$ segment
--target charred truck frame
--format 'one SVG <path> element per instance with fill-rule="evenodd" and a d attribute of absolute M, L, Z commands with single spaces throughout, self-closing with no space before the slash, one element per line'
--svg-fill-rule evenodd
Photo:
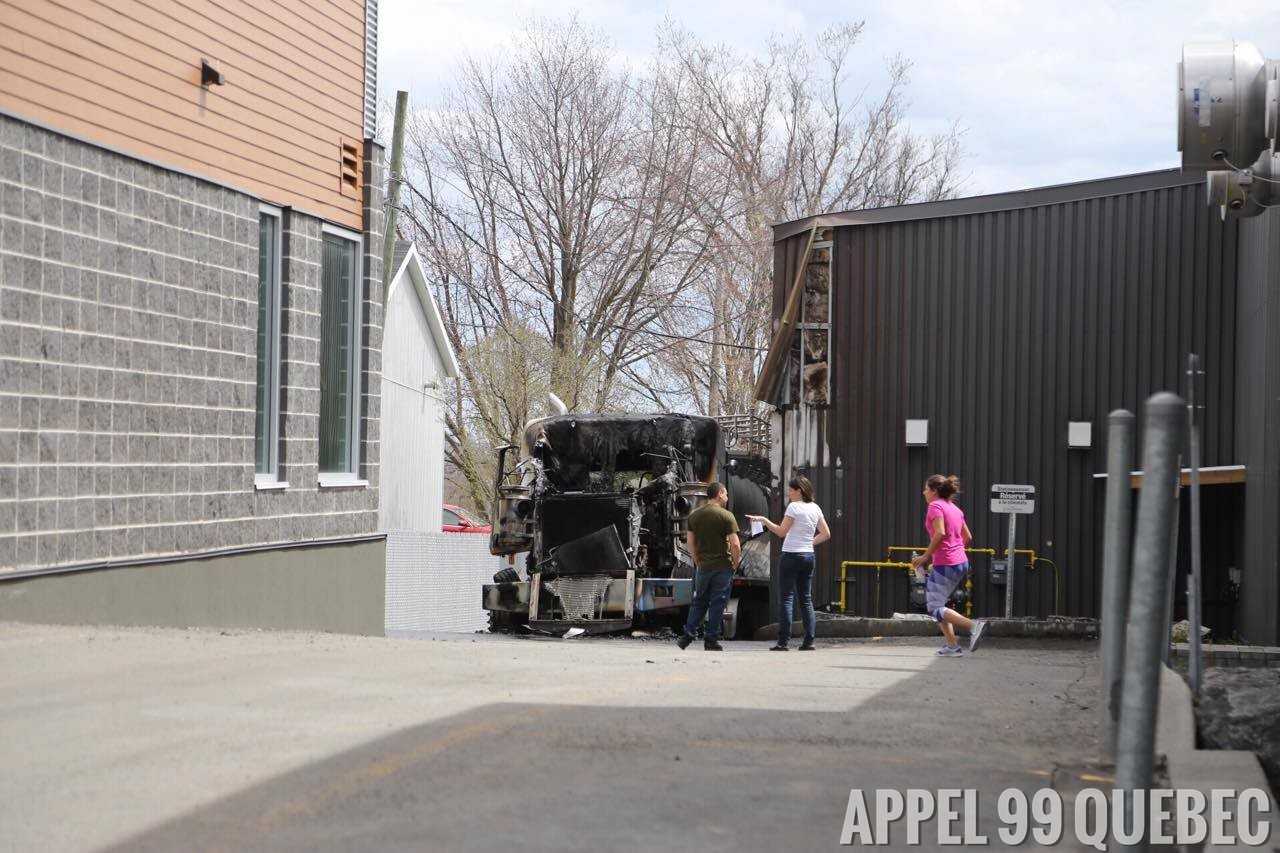
<path fill-rule="evenodd" d="M 718 478 L 726 485 L 743 541 L 743 559 L 735 574 L 734 593 L 725 615 L 724 636 L 747 635 L 768 618 L 769 545 L 764 535 L 750 537 L 744 513 L 766 513 L 773 484 L 764 438 L 768 426 L 756 419 L 726 418 L 725 429 L 713 418 L 677 414 L 639 415 L 565 414 L 534 421 L 526 427 L 522 447 L 511 445 L 498 449 L 490 552 L 511 558 L 527 553 L 523 574 L 514 565 L 499 572 L 483 591 L 483 605 L 495 630 L 521 626 L 558 633 L 576 627 L 597 634 L 647 625 L 680 624 L 691 601 L 694 569 L 684 544 L 689 514 L 706 500 L 706 485 Z"/>

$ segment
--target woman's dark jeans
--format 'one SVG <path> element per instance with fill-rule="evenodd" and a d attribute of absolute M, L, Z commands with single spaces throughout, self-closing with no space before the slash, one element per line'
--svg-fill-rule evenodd
<path fill-rule="evenodd" d="M 816 631 L 816 618 L 812 598 L 812 581 L 815 563 L 813 554 L 783 552 L 779 563 L 780 591 L 780 610 L 778 644 L 784 646 L 788 645 L 792 622 L 794 600 L 798 593 L 804 628 L 804 642 L 812 644 Z"/>

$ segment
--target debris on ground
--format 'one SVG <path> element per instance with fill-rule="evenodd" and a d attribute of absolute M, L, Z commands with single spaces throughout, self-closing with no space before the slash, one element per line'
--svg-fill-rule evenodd
<path fill-rule="evenodd" d="M 1206 748 L 1244 750 L 1256 752 L 1274 792 L 1280 793 L 1280 668 L 1227 667 L 1207 669 L 1204 674 L 1200 696 L 1197 701 L 1197 723 L 1202 746 Z"/>
<path fill-rule="evenodd" d="M 676 639 L 679 635 L 676 631 L 669 627 L 665 626 L 648 631 L 645 636 L 638 639 L 653 640 L 667 642 Z"/>
<path fill-rule="evenodd" d="M 1191 628 L 1189 620 L 1185 619 L 1174 623 L 1171 627 L 1171 638 L 1173 643 L 1184 643 L 1189 642 Z M 1202 626 L 1200 630 L 1202 639 L 1207 638 L 1211 632 L 1208 627 Z"/>

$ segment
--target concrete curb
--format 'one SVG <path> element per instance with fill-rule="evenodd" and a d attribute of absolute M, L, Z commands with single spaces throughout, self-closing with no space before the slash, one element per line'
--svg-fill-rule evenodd
<path fill-rule="evenodd" d="M 1211 666 L 1280 667 L 1280 647 L 1213 644 L 1203 644 L 1202 649 L 1205 665 Z M 1173 656 L 1180 661 L 1190 660 L 1190 645 L 1185 643 L 1174 643 L 1173 648 Z"/>
<path fill-rule="evenodd" d="M 1175 789 L 1198 789 L 1208 798 L 1212 789 L 1232 789 L 1237 792 L 1249 788 L 1258 788 L 1266 792 L 1271 801 L 1270 813 L 1257 816 L 1261 820 L 1268 820 L 1273 829 L 1279 825 L 1280 813 L 1272 797 L 1268 781 L 1254 752 L 1238 750 L 1201 750 L 1196 748 L 1196 728 L 1193 698 L 1189 686 L 1178 674 L 1166 666 L 1161 669 L 1160 699 L 1157 717 L 1156 752 L 1164 755 L 1170 786 Z M 1235 845 L 1221 845 L 1205 844 L 1202 849 L 1206 851 L 1237 849 Z"/>
<path fill-rule="evenodd" d="M 866 638 L 884 636 L 939 636 L 939 629 L 932 619 L 921 620 L 856 617 L 828 617 L 817 621 L 817 636 L 829 638 Z M 1098 635 L 1098 620 L 1071 618 L 1048 618 L 1044 619 L 989 619 L 987 637 L 998 637 L 1065 639 L 1096 639 Z M 778 625 L 774 623 L 758 629 L 753 636 L 754 640 L 772 640 L 777 638 Z M 803 635 L 803 624 L 794 622 L 791 636 L 798 637 Z"/>

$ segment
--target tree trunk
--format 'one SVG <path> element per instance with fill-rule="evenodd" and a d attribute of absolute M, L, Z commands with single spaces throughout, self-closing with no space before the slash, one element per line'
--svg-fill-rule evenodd
<path fill-rule="evenodd" d="M 723 358 L 720 342 L 723 333 L 722 326 L 724 315 L 724 295 L 726 283 L 722 275 L 714 287 L 711 300 L 712 310 L 712 343 L 710 353 L 710 362 L 708 366 L 708 379 L 709 383 L 707 412 L 712 417 L 721 414 L 722 404 L 721 365 Z"/>

